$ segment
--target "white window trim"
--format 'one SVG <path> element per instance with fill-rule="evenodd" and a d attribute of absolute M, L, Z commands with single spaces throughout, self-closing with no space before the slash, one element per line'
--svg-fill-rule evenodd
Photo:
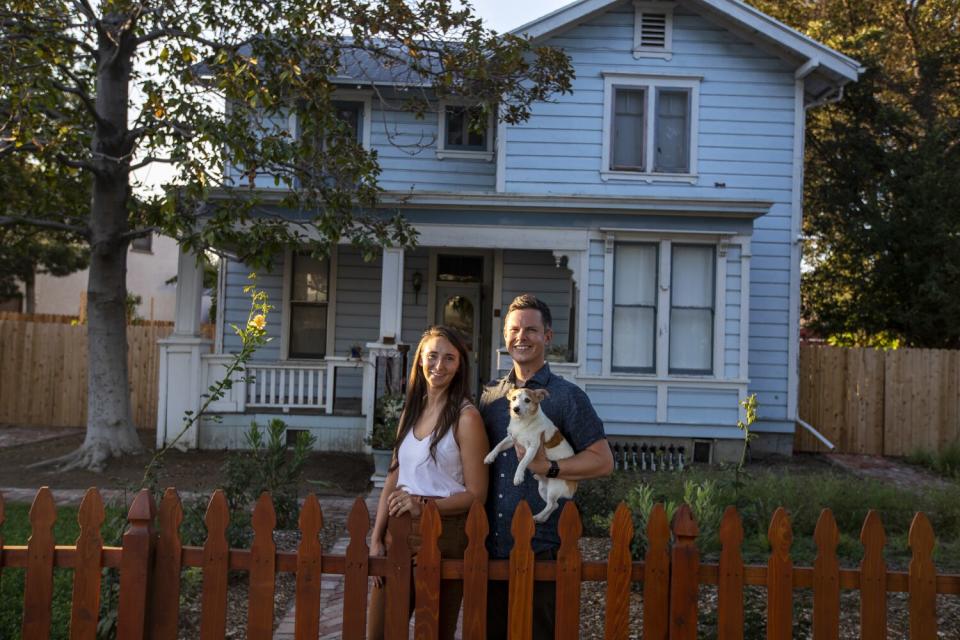
<path fill-rule="evenodd" d="M 337 254 L 337 246 L 331 246 L 328 258 L 328 285 L 326 355 L 324 359 L 311 359 L 311 361 L 322 361 L 335 355 L 336 311 Z M 293 253 L 292 249 L 287 249 L 284 254 L 284 264 L 282 290 L 281 347 L 281 354 L 280 359 L 284 361 L 290 360 L 289 353 L 291 311 L 291 296 Z"/>
<path fill-rule="evenodd" d="M 436 157 L 440 159 L 459 159 L 480 160 L 488 162 L 493 161 L 495 153 L 494 148 L 495 116 L 493 111 L 488 115 L 486 149 L 482 151 L 477 150 L 445 149 L 446 121 L 446 108 L 452 106 L 471 106 L 467 101 L 444 99 L 439 101 L 437 146 Z"/>
<path fill-rule="evenodd" d="M 676 182 L 696 183 L 698 179 L 697 171 L 698 161 L 698 126 L 700 77 L 640 75 L 604 72 L 604 86 L 601 164 L 600 168 L 601 180 L 608 181 Z M 690 91 L 690 126 L 689 173 L 658 173 L 653 171 L 655 144 L 655 113 L 656 89 L 685 89 Z M 644 171 L 621 171 L 609 169 L 612 151 L 613 111 L 614 106 L 613 95 L 615 88 L 646 88 L 645 121 L 644 128 L 645 142 L 644 157 L 646 167 Z"/>
<path fill-rule="evenodd" d="M 732 246 L 739 246 L 743 257 L 745 247 L 748 252 L 749 241 L 738 236 L 732 237 L 726 234 L 692 233 L 675 234 L 669 233 L 656 234 L 637 232 L 606 232 L 605 244 L 604 293 L 603 301 L 604 313 L 602 377 L 613 379 L 650 380 L 726 380 L 723 353 L 725 344 L 726 266 L 728 249 Z M 656 336 L 655 369 L 654 373 L 622 372 L 612 370 L 613 335 L 612 331 L 614 250 L 616 242 L 654 243 L 658 245 L 659 264 Z M 715 248 L 714 276 L 716 280 L 714 295 L 713 363 L 712 372 L 700 374 L 669 374 L 670 293 L 673 243 L 688 245 L 707 245 Z M 741 316 L 740 329 L 741 341 L 745 341 L 748 329 L 746 320 Z M 737 380 L 746 379 L 742 365 L 738 371 Z M 744 296 L 745 287 L 741 280 L 741 302 Z"/>
<path fill-rule="evenodd" d="M 676 5 L 674 2 L 664 2 L 634 1 L 635 12 L 634 21 L 634 40 L 633 55 L 635 59 L 646 58 L 658 58 L 670 61 L 672 54 L 673 11 Z M 645 12 L 665 14 L 665 47 L 650 47 L 641 45 L 642 27 L 642 15 Z"/>

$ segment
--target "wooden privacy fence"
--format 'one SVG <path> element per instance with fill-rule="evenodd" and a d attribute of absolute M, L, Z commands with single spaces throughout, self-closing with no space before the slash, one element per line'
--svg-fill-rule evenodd
<path fill-rule="evenodd" d="M 310 494 L 300 512 L 300 543 L 296 552 L 277 552 L 273 539 L 275 516 L 270 496 L 263 494 L 253 510 L 254 538 L 250 549 L 227 548 L 228 509 L 223 491 L 217 491 L 210 500 L 205 520 L 209 536 L 202 548 L 181 546 L 179 530 L 183 515 L 177 492 L 168 488 L 158 508 L 147 490 L 137 495 L 130 509 L 122 547 L 104 547 L 99 534 L 105 511 L 97 490 L 89 490 L 79 510 L 80 535 L 75 546 L 54 546 L 52 530 L 57 513 L 50 491 L 40 489 L 29 514 L 33 533 L 27 546 L 0 546 L 0 572 L 11 566 L 26 569 L 22 633 L 24 640 L 46 640 L 51 628 L 52 571 L 57 567 L 74 569 L 71 639 L 95 639 L 102 567 L 119 568 L 118 640 L 177 638 L 181 572 L 184 567 L 202 568 L 201 639 L 225 638 L 228 570 L 249 573 L 247 639 L 272 639 L 275 578 L 278 572 L 296 573 L 295 636 L 298 640 L 317 639 L 321 607 L 320 588 L 322 574 L 344 575 L 342 638 L 364 639 L 369 576 L 386 576 L 396 587 L 387 592 L 386 640 L 408 637 L 412 574 L 415 593 L 415 637 L 437 638 L 441 578 L 464 581 L 463 638 L 485 639 L 487 581 L 509 580 L 508 622 L 511 640 L 531 640 L 531 608 L 534 580 L 556 583 L 557 638 L 577 638 L 580 630 L 580 589 L 583 581 L 606 581 L 605 638 L 626 639 L 630 630 L 629 604 L 632 582 L 643 583 L 643 638 L 697 639 L 699 585 L 718 586 L 718 639 L 731 640 L 744 637 L 744 585 L 766 586 L 767 638 L 789 640 L 793 631 L 793 591 L 802 588 L 812 589 L 814 639 L 838 637 L 841 589 L 859 590 L 861 639 L 886 639 L 887 592 L 909 592 L 910 639 L 932 640 L 937 637 L 936 594 L 960 595 L 960 575 L 938 575 L 931 557 L 935 535 L 925 514 L 917 513 L 908 534 L 912 555 L 908 572 L 888 572 L 883 557 L 885 538 L 879 515 L 869 512 L 860 535 L 865 554 L 858 569 L 841 569 L 836 554 L 840 534 L 830 510 L 822 511 L 814 537 L 819 552 L 813 567 L 794 567 L 790 557 L 792 534 L 789 518 L 782 508 L 775 512 L 768 531 L 772 552 L 767 565 L 745 566 L 741 556 L 743 531 L 737 510 L 728 506 L 719 529 L 722 551 L 718 565 L 701 563 L 696 543 L 698 528 L 687 505 L 680 506 L 669 525 L 663 505 L 656 505 L 648 517 L 646 554 L 643 562 L 632 561 L 630 549 L 634 534 L 630 511 L 621 503 L 611 525 L 611 550 L 606 561 L 582 561 L 578 546 L 582 526 L 574 503 L 566 504 L 558 526 L 562 542 L 556 561 L 536 561 L 531 547 L 534 525 L 529 507 L 523 502 L 514 514 L 511 530 L 516 544 L 508 560 L 489 560 L 484 542 L 489 529 L 482 505 L 472 506 L 466 524 L 469 543 L 463 560 L 441 559 L 438 544 L 442 524 L 435 504 L 428 502 L 420 521 L 422 544 L 414 571 L 407 541 L 412 526 L 409 516 L 391 519 L 389 527 L 394 542 L 386 557 L 370 557 L 366 540 L 371 522 L 364 500 L 358 497 L 348 519 L 350 542 L 344 555 L 324 555 L 318 538 L 323 519 L 319 502 Z M 0 525 L 3 520 L 3 502 L 0 496 Z"/>
<path fill-rule="evenodd" d="M 910 349 L 884 350 L 813 345 L 802 345 L 800 349 L 800 383 L 798 415 L 828 438 L 837 447 L 836 452 L 899 456 L 908 455 L 917 450 L 936 451 L 953 442 L 960 441 L 960 350 Z M 805 430 L 797 428 L 794 450 L 811 452 L 826 451 L 826 447 Z"/>
<path fill-rule="evenodd" d="M 0 314 L 0 424 L 76 427 L 85 425 L 87 406 L 87 325 L 72 325 L 63 321 L 16 314 Z M 155 429 L 157 416 L 159 361 L 158 340 L 169 336 L 173 329 L 172 323 L 149 322 L 127 326 L 128 364 L 132 417 L 136 426 L 142 429 Z"/>

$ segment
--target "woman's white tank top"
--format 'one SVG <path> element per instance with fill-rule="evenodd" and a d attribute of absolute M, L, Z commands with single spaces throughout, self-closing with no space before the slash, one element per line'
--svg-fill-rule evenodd
<path fill-rule="evenodd" d="M 414 495 L 438 497 L 446 497 L 465 491 L 462 465 L 459 447 L 454 436 L 455 427 L 449 430 L 437 444 L 436 451 L 436 461 L 430 454 L 430 444 L 432 433 L 421 440 L 416 437 L 412 429 L 406 436 L 400 446 L 398 453 L 399 472 L 398 479 L 398 488 L 403 487 L 408 492 Z"/>

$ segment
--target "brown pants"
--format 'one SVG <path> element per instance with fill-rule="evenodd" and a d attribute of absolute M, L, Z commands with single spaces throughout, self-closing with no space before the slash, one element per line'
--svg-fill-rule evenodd
<path fill-rule="evenodd" d="M 441 580 L 441 586 L 439 608 L 439 636 L 441 640 L 452 640 L 455 636 L 458 618 L 463 595 L 463 582 L 459 580 Z M 438 544 L 442 558 L 462 559 L 468 542 L 465 531 L 466 515 L 441 517 L 442 529 Z M 384 636 L 385 606 L 390 584 L 385 582 L 384 587 L 373 586 L 368 607 L 367 630 L 367 640 L 381 640 Z M 415 555 L 420 548 L 419 520 L 414 518 L 412 531 L 408 543 Z M 412 613 L 414 607 L 415 593 L 412 573 L 410 608 Z M 390 542 L 388 534 L 387 543 L 389 548 Z M 414 556 L 414 566 L 416 566 L 416 555 Z"/>

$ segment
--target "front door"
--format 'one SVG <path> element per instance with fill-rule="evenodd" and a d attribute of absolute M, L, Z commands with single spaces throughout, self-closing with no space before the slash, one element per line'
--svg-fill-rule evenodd
<path fill-rule="evenodd" d="M 446 325 L 457 331 L 464 340 L 470 352 L 471 379 L 470 392 L 476 397 L 479 381 L 479 367 L 481 350 L 481 285 L 464 283 L 438 283 L 436 289 L 436 323 Z"/>

